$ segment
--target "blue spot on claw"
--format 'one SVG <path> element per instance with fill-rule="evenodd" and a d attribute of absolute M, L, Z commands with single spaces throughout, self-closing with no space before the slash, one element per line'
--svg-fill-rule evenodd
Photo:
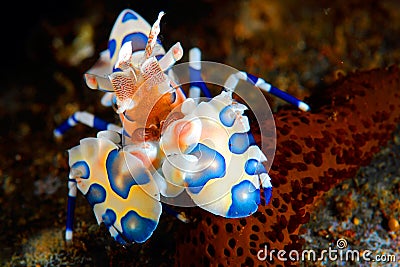
<path fill-rule="evenodd" d="M 116 41 L 115 39 L 111 39 L 110 41 L 109 39 L 108 48 L 110 54 L 110 58 L 113 58 L 114 54 L 116 50 Z"/>
<path fill-rule="evenodd" d="M 111 227 L 115 222 L 116 220 L 116 214 L 113 210 L 109 209 L 108 208 L 102 216 L 102 219 L 104 223 L 107 228 Z"/>
<path fill-rule="evenodd" d="M 137 182 L 142 183 L 140 182 L 145 182 L 145 183 L 149 181 L 149 177 L 145 174 L 139 176 L 134 178 L 129 170 L 125 171 L 121 171 L 126 163 L 125 157 L 116 149 L 113 149 L 109 154 L 106 161 L 106 166 L 107 174 L 110 185 L 114 192 L 122 198 L 126 199 L 128 197 L 130 190 L 132 186 L 137 185 Z"/>
<path fill-rule="evenodd" d="M 245 170 L 248 175 L 253 175 L 257 174 L 266 173 L 266 171 L 264 167 L 260 162 L 255 159 L 250 159 L 246 161 L 245 166 Z"/>
<path fill-rule="evenodd" d="M 246 132 L 248 133 L 236 133 L 231 136 L 228 143 L 230 151 L 235 154 L 242 154 L 247 150 L 249 146 L 254 145 L 256 145 L 254 138 L 250 132 Z"/>
<path fill-rule="evenodd" d="M 147 218 L 141 217 L 137 212 L 130 210 L 125 216 L 121 218 L 122 235 L 126 239 L 133 242 L 142 243 L 148 239 L 157 226 L 157 222 L 153 220 Z"/>
<path fill-rule="evenodd" d="M 222 109 L 219 115 L 219 118 L 223 125 L 227 127 L 231 127 L 234 123 L 236 118 L 236 115 L 231 106 L 229 105 Z"/>
<path fill-rule="evenodd" d="M 90 169 L 88 165 L 85 161 L 76 161 L 71 167 L 71 169 L 75 169 L 80 171 L 81 173 L 81 174 L 80 178 L 84 179 L 88 179 L 90 175 Z"/>
<path fill-rule="evenodd" d="M 192 173 L 188 172 L 185 181 L 187 182 L 189 190 L 193 193 L 199 193 L 206 183 L 211 179 L 220 178 L 224 176 L 226 171 L 226 165 L 224 157 L 220 153 L 213 149 L 212 149 L 205 145 L 199 143 L 191 150 L 192 151 L 188 154 L 196 156 L 199 160 L 199 166 L 204 166 L 204 169 Z"/>
<path fill-rule="evenodd" d="M 136 15 L 130 12 L 128 12 L 123 16 L 122 21 L 124 23 L 129 20 L 136 20 L 139 18 Z"/>
<path fill-rule="evenodd" d="M 248 216 L 255 212 L 258 208 L 260 201 L 260 192 L 249 180 L 245 180 L 232 187 L 231 194 L 232 192 L 232 203 L 228 211 L 227 216 L 229 218 L 239 218 Z"/>
<path fill-rule="evenodd" d="M 89 203 L 92 207 L 96 204 L 104 202 L 106 198 L 106 190 L 100 185 L 96 183 L 93 183 L 90 187 L 86 195 L 85 195 Z"/>

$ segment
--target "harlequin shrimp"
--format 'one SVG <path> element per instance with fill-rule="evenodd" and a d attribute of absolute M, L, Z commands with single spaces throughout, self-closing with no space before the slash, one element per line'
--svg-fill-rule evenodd
<path fill-rule="evenodd" d="M 122 244 L 141 243 L 149 238 L 157 226 L 163 207 L 183 221 L 187 221 L 186 217 L 165 205 L 162 200 L 186 194 L 193 206 L 198 206 L 212 213 L 228 218 L 239 218 L 251 215 L 259 208 L 261 187 L 267 204 L 273 191 L 267 171 L 263 164 L 268 160 L 255 141 L 250 131 L 249 121 L 244 112 L 249 107 L 234 100 L 232 96 L 240 81 L 245 81 L 290 103 L 305 111 L 309 109 L 308 105 L 259 78 L 244 72 L 237 72 L 229 76 L 224 83 L 224 90 L 213 98 L 202 77 L 201 51 L 197 48 L 190 49 L 189 56 L 190 89 L 187 97 L 172 67 L 183 55 L 183 49 L 179 42 L 166 51 L 157 37 L 160 31 L 160 21 L 164 13 L 160 12 L 158 18 L 152 26 L 134 11 L 126 9 L 121 12 L 111 32 L 107 49 L 101 53 L 97 63 L 84 75 L 88 88 L 105 92 L 101 102 L 104 106 L 113 106 L 121 121 L 122 126 L 106 122 L 87 112 L 79 111 L 54 130 L 54 136 L 59 137 L 76 124 L 81 123 L 99 130 L 97 137 L 82 138 L 79 145 L 68 150 L 70 170 L 68 184 L 69 189 L 66 228 L 66 241 L 72 241 L 75 201 L 78 188 L 92 207 L 98 223 L 104 223 L 113 238 Z"/>

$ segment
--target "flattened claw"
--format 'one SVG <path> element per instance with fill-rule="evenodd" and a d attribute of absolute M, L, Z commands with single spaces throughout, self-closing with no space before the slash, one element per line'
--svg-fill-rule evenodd
<path fill-rule="evenodd" d="M 104 222 L 113 237 L 121 243 L 143 242 L 149 238 L 157 226 L 161 212 L 160 196 L 158 188 L 151 174 L 143 164 L 141 160 L 127 152 L 119 150 L 118 146 L 108 139 L 102 138 L 88 138 L 81 140 L 80 145 L 73 148 L 69 151 L 70 159 L 69 163 L 71 167 L 70 176 L 77 180 L 77 187 L 85 196 L 92 207 L 99 224 Z"/>
<path fill-rule="evenodd" d="M 176 120 L 168 126 L 161 137 L 160 146 L 167 157 L 163 164 L 162 169 L 166 180 L 181 186 L 185 186 L 187 192 L 195 203 L 202 208 L 215 214 L 230 218 L 238 218 L 248 216 L 256 211 L 260 202 L 260 177 L 264 187 L 270 186 L 269 177 L 262 163 L 267 160 L 265 156 L 255 142 L 251 134 L 248 119 L 243 113 L 247 108 L 243 105 L 233 101 L 230 92 L 224 92 L 207 102 L 203 102 L 187 110 L 184 117 Z M 187 125 L 196 121 L 199 127 L 192 127 L 197 131 L 184 131 L 180 125 Z M 193 167 L 189 164 L 182 164 L 187 156 L 192 157 Z M 179 140 L 185 140 L 184 150 Z M 186 138 L 188 132 L 195 138 Z M 190 105 L 196 105 L 192 100 Z"/>

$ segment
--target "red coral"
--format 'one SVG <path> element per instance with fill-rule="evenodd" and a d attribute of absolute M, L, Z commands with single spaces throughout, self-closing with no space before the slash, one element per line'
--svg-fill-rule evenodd
<path fill-rule="evenodd" d="M 313 113 L 307 113 L 292 109 L 281 110 L 275 116 L 277 132 L 277 151 L 270 173 L 274 187 L 271 203 L 265 206 L 261 204 L 255 215 L 241 219 L 226 219 L 198 209 L 192 215 L 198 217 L 198 223 L 183 226 L 178 244 L 176 261 L 178 266 L 202 266 L 206 265 L 219 266 L 235 265 L 252 266 L 264 265 L 275 266 L 290 266 L 293 262 L 280 262 L 276 257 L 271 261 L 262 262 L 257 259 L 257 252 L 267 246 L 269 250 L 301 250 L 304 240 L 298 235 L 301 234 L 300 226 L 309 221 L 311 212 L 321 195 L 343 180 L 354 177 L 360 166 L 368 164 L 374 154 L 391 139 L 391 134 L 400 121 L 400 74 L 397 66 L 387 69 L 383 69 L 354 73 L 336 82 L 324 96 L 314 97 Z M 256 140 L 260 140 L 260 136 L 255 135 Z"/>

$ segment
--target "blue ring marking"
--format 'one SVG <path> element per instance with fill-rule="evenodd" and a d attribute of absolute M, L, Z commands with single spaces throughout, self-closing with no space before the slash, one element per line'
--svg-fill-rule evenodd
<path fill-rule="evenodd" d="M 61 135 L 65 133 L 67 131 L 73 127 L 69 122 L 68 118 L 67 120 L 64 121 L 61 125 L 56 128 L 55 132 L 57 132 L 57 134 Z"/>
<path fill-rule="evenodd" d="M 85 161 L 77 161 L 69 168 L 74 169 L 78 169 L 80 170 L 82 174 L 80 178 L 84 179 L 88 179 L 90 176 L 90 169 L 88 165 Z"/>
<path fill-rule="evenodd" d="M 109 40 L 108 44 L 108 48 L 110 55 L 110 59 L 113 58 L 114 54 L 116 50 L 116 40 L 114 39 L 110 39 L 112 40 Z"/>
<path fill-rule="evenodd" d="M 68 230 L 72 231 L 73 229 L 74 218 L 74 214 L 76 203 L 76 197 L 68 196 L 67 203 L 67 211 L 66 228 L 67 232 Z"/>
<path fill-rule="evenodd" d="M 295 107 L 300 107 L 300 105 L 304 103 L 304 102 L 300 100 L 286 92 L 281 90 L 280 89 L 276 87 L 271 85 L 272 84 L 266 83 L 269 84 L 270 86 L 270 88 L 267 92 L 291 104 L 297 106 Z M 259 78 L 251 74 L 247 73 L 246 72 L 247 80 L 248 81 L 255 85 L 259 80 Z M 262 82 L 264 82 L 267 83 L 264 81 Z"/>
<path fill-rule="evenodd" d="M 94 117 L 93 124 L 93 128 L 97 129 L 98 130 L 107 130 L 108 126 L 110 123 L 95 116 Z"/>
<path fill-rule="evenodd" d="M 276 96 L 276 97 L 280 98 L 293 105 L 297 107 L 299 107 L 302 102 L 303 101 L 301 101 L 295 97 L 286 92 L 283 91 L 276 87 L 272 86 L 270 87 L 269 93 Z"/>
<path fill-rule="evenodd" d="M 79 122 L 76 118 L 76 112 L 71 116 L 70 117 L 75 123 L 79 123 Z"/>
<path fill-rule="evenodd" d="M 195 86 L 200 88 L 200 89 L 206 98 L 212 98 L 212 95 L 208 88 L 204 82 L 201 76 L 201 70 L 195 69 L 191 67 L 189 67 L 189 71 L 190 83 L 191 86 Z"/>
<path fill-rule="evenodd" d="M 236 114 L 233 110 L 231 105 L 229 105 L 222 109 L 219 115 L 219 118 L 223 125 L 227 127 L 232 127 L 236 119 Z"/>
<path fill-rule="evenodd" d="M 145 50 L 146 45 L 147 43 L 148 37 L 144 34 L 140 32 L 135 32 L 133 33 L 127 34 L 123 39 L 121 45 L 121 46 L 127 42 L 132 41 L 132 53 L 138 51 Z"/>
<path fill-rule="evenodd" d="M 265 188 L 263 189 L 264 193 L 265 201 L 265 205 L 269 204 L 270 200 L 272 196 L 272 187 L 267 187 L 269 188 Z"/>
<path fill-rule="evenodd" d="M 122 19 L 122 23 L 125 23 L 126 21 L 133 20 L 138 20 L 138 18 L 135 14 L 131 12 L 127 12 L 123 17 Z"/>
<path fill-rule="evenodd" d="M 156 221 L 140 216 L 136 211 L 130 210 L 126 215 L 121 218 L 122 235 L 126 239 L 133 242 L 142 243 L 146 241 L 150 237 L 152 233 L 155 229 L 158 223 Z"/>
<path fill-rule="evenodd" d="M 247 80 L 251 83 L 255 85 L 259 79 L 259 78 L 251 74 L 247 73 L 246 74 L 247 76 Z"/>
<path fill-rule="evenodd" d="M 250 181 L 245 180 L 232 187 L 231 193 L 232 195 L 232 203 L 227 213 L 227 218 L 239 218 L 248 216 L 253 213 L 257 210 L 260 203 L 260 190 L 255 187 Z"/>
<path fill-rule="evenodd" d="M 265 168 L 262 163 L 255 159 L 250 159 L 246 161 L 245 166 L 245 170 L 248 175 L 254 175 L 263 173 L 267 173 L 266 169 Z"/>
<path fill-rule="evenodd" d="M 129 244 L 125 241 L 124 236 L 123 238 L 120 232 L 119 235 L 118 233 L 116 237 L 115 235 L 115 240 L 121 244 L 121 245 L 125 245 Z M 118 229 L 117 231 L 119 232 Z"/>
<path fill-rule="evenodd" d="M 135 185 L 145 184 L 150 182 L 150 178 L 144 168 L 140 168 L 144 170 L 130 170 L 138 173 L 134 178 L 129 170 L 126 172 L 121 172 L 121 165 L 126 164 L 126 159 L 117 149 L 113 149 L 109 154 L 106 161 L 106 167 L 108 179 L 112 190 L 122 198 L 125 199 L 128 197 L 131 187 Z"/>
<path fill-rule="evenodd" d="M 70 123 L 70 119 L 72 119 L 75 124 L 79 123 L 79 122 L 76 118 L 76 113 L 75 113 L 72 115 L 59 126 L 55 129 L 55 132 L 59 135 L 65 134 L 64 133 L 68 130 L 72 128 L 75 125 Z"/>
<path fill-rule="evenodd" d="M 113 210 L 109 209 L 107 209 L 102 215 L 102 220 L 107 228 L 110 228 L 115 223 L 116 219 L 116 214 Z"/>
<path fill-rule="evenodd" d="M 195 194 L 199 193 L 207 182 L 212 179 L 219 178 L 223 177 L 226 172 L 226 165 L 224 157 L 217 151 L 203 144 L 199 143 L 187 154 L 196 156 L 200 160 L 198 165 L 207 165 L 206 168 L 201 171 L 186 174 L 185 181 L 187 182 L 189 191 Z"/>
<path fill-rule="evenodd" d="M 85 196 L 89 203 L 92 207 L 96 204 L 104 202 L 106 198 L 106 191 L 100 184 L 94 183 L 89 187 L 89 189 Z"/>
<path fill-rule="evenodd" d="M 285 92 L 274 86 L 271 86 L 271 88 L 269 91 L 269 93 L 279 98 L 284 100 L 289 103 L 296 106 L 297 108 L 299 105 L 300 102 L 302 102 L 295 97 Z"/>
<path fill-rule="evenodd" d="M 235 154 L 242 154 L 247 150 L 249 146 L 256 145 L 256 143 L 253 136 L 250 131 L 245 133 L 235 133 L 229 138 L 228 145 L 231 152 Z"/>

